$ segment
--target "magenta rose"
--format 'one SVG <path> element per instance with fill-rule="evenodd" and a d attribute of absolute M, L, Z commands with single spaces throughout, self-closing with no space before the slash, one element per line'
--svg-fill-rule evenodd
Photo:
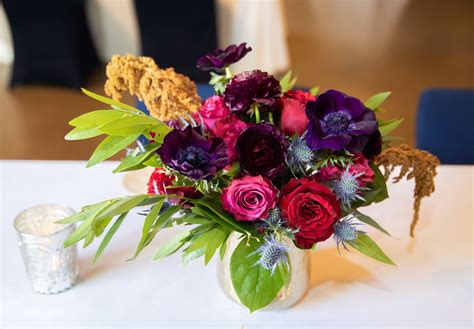
<path fill-rule="evenodd" d="M 314 101 L 315 97 L 308 92 L 306 92 L 299 90 L 289 91 L 282 97 L 280 101 L 281 111 L 281 128 L 284 133 L 290 136 L 294 134 L 302 135 L 306 129 L 309 121 L 305 113 L 306 102 L 310 100 Z"/>
<path fill-rule="evenodd" d="M 224 118 L 230 114 L 230 110 L 225 104 L 221 96 L 212 96 L 207 98 L 199 110 L 199 112 L 206 127 L 211 130 L 214 129 L 215 125 L 217 121 Z"/>
<path fill-rule="evenodd" d="M 221 199 L 223 209 L 232 214 L 237 221 L 251 221 L 257 219 L 263 219 L 267 217 L 270 210 L 276 206 L 277 196 L 277 190 L 273 185 L 271 181 L 261 176 L 246 176 L 240 179 L 234 179 L 228 187 L 224 189 Z"/>
<path fill-rule="evenodd" d="M 214 135 L 224 140 L 227 148 L 227 154 L 229 158 L 229 163 L 233 163 L 237 158 L 236 151 L 236 146 L 237 140 L 242 131 L 243 131 L 247 128 L 248 124 L 240 120 L 236 115 L 232 115 L 220 120 L 216 122 L 214 127 L 212 131 Z"/>

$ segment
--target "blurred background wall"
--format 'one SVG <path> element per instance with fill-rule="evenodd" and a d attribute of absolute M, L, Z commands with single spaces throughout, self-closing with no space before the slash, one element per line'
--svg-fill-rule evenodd
<path fill-rule="evenodd" d="M 389 90 L 394 92 L 385 105 L 387 117 L 406 117 L 405 123 L 397 131 L 410 145 L 415 143 L 415 121 L 418 102 L 422 90 L 433 87 L 474 88 L 474 1 L 466 0 L 439 1 L 432 0 L 215 0 L 215 31 L 219 46 L 246 41 L 255 49 L 234 70 L 260 68 L 280 75 L 290 67 L 298 77 L 298 86 L 320 85 L 322 89 L 336 88 L 363 100 L 378 92 Z M 72 89 L 35 84 L 8 88 L 14 54 L 12 46 L 11 29 L 4 11 L 0 6 L 0 98 L 1 104 L 0 159 L 86 159 L 97 141 L 65 142 L 62 137 L 68 130 L 67 121 L 83 112 L 93 109 L 97 104 Z M 104 63 L 115 53 L 141 54 L 143 48 L 139 18 L 133 0 L 88 0 L 86 4 L 87 21 L 99 59 Z M 195 17 L 204 14 L 198 10 L 188 10 L 189 1 L 176 1 L 183 12 L 174 12 L 172 21 L 183 22 L 189 14 Z M 83 86 L 100 93 L 104 79 L 103 67 L 90 76 Z M 175 54 L 176 58 L 193 64 L 196 58 L 191 58 L 186 50 L 191 44 L 181 43 L 181 52 Z M 167 40 L 173 40 L 171 32 L 156 28 L 152 35 L 157 44 L 162 43 L 166 32 Z M 153 11 L 148 14 L 151 22 L 160 20 L 159 11 Z M 197 37 L 194 42 L 198 44 L 202 41 Z M 133 98 L 126 98 L 132 104 Z"/>

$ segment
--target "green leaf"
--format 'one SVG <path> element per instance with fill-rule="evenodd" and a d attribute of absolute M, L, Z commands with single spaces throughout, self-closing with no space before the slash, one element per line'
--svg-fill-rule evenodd
<path fill-rule="evenodd" d="M 283 93 L 288 91 L 292 89 L 296 83 L 297 78 L 296 77 L 292 77 L 292 70 L 288 71 L 280 81 L 281 90 Z"/>
<path fill-rule="evenodd" d="M 116 216 L 129 211 L 148 198 L 150 196 L 146 194 L 142 194 L 140 195 L 130 196 L 117 199 L 108 206 L 102 210 L 97 214 L 96 219 L 102 219 Z"/>
<path fill-rule="evenodd" d="M 255 251 L 260 247 L 262 243 L 252 239 L 250 240 L 243 239 L 234 251 L 232 255 L 230 264 L 231 278 L 234 289 L 241 302 L 252 312 L 262 308 L 271 303 L 284 285 L 284 282 L 279 271 L 275 271 L 272 275 L 270 270 L 266 270 L 261 266 L 256 264 L 259 259 L 259 255 Z"/>
<path fill-rule="evenodd" d="M 114 100 L 110 98 L 99 95 L 87 90 L 83 88 L 81 88 L 82 92 L 88 96 L 101 102 L 109 105 L 114 106 L 120 109 L 125 110 L 136 113 L 144 113 L 139 110 L 129 105 Z"/>
<path fill-rule="evenodd" d="M 123 136 L 107 136 L 98 146 L 90 158 L 86 166 L 86 167 L 90 167 L 103 161 L 111 157 L 119 152 L 125 148 L 133 142 L 138 138 L 140 134 L 133 134 L 135 135 Z"/>
<path fill-rule="evenodd" d="M 157 154 L 154 154 L 154 155 L 142 163 L 146 166 L 149 167 L 158 168 L 162 168 L 163 166 L 163 162 L 162 164 L 161 160 Z"/>
<path fill-rule="evenodd" d="M 158 260 L 171 255 L 181 248 L 185 243 L 186 242 L 182 240 L 189 236 L 189 231 L 185 231 L 177 234 L 162 246 L 160 247 L 153 257 L 153 260 Z"/>
<path fill-rule="evenodd" d="M 389 232 L 387 231 L 379 224 L 373 219 L 370 217 L 356 210 L 355 210 L 353 214 L 358 220 L 377 229 L 378 230 L 389 236 L 391 236 Z"/>
<path fill-rule="evenodd" d="M 316 87 L 311 88 L 309 92 L 310 92 L 311 95 L 315 96 L 319 93 L 320 89 L 320 87 L 318 86 L 314 86 Z"/>
<path fill-rule="evenodd" d="M 381 92 L 383 93 L 379 93 L 371 97 L 366 101 L 365 100 L 364 105 L 370 109 L 374 110 L 380 106 L 391 94 L 391 92 Z"/>
<path fill-rule="evenodd" d="M 378 188 L 379 192 L 375 195 L 373 201 L 377 203 L 382 201 L 388 198 L 389 197 L 385 179 L 383 175 L 377 165 L 373 163 L 370 163 L 370 166 L 372 170 L 373 170 L 375 174 L 374 179 L 371 185 L 372 189 L 377 190 Z"/>
<path fill-rule="evenodd" d="M 96 127 L 76 127 L 70 131 L 64 138 L 66 139 L 64 140 L 80 140 L 92 138 L 104 134 Z"/>
<path fill-rule="evenodd" d="M 86 220 L 87 216 L 84 212 L 79 212 L 70 216 L 55 222 L 55 223 L 60 224 L 70 224 L 75 223 Z"/>
<path fill-rule="evenodd" d="M 205 253 L 205 248 L 201 248 L 201 249 L 195 251 L 189 252 L 184 252 L 182 258 L 183 263 L 186 265 L 192 260 L 196 259 L 204 255 Z"/>
<path fill-rule="evenodd" d="M 230 235 L 231 234 L 229 234 L 226 239 L 225 239 L 221 245 L 220 250 L 219 248 L 219 252 L 220 260 L 224 260 L 223 259 L 227 250 L 228 243 L 227 242 Z"/>
<path fill-rule="evenodd" d="M 382 142 L 386 143 L 384 142 L 401 141 L 405 141 L 406 139 L 406 138 L 399 136 L 384 136 L 383 135 Z"/>
<path fill-rule="evenodd" d="M 159 125 L 160 122 L 153 118 L 148 116 L 142 115 L 144 116 L 136 115 L 130 115 L 100 126 L 99 129 L 102 132 L 110 135 L 125 136 L 133 134 L 139 134 L 143 133 L 145 129 L 155 126 Z"/>
<path fill-rule="evenodd" d="M 84 248 L 88 247 L 93 241 L 95 237 L 95 232 L 93 231 L 89 231 L 84 240 L 83 247 Z"/>
<path fill-rule="evenodd" d="M 219 200 L 207 197 L 193 200 L 195 206 L 192 210 L 194 213 L 194 208 L 198 207 L 201 211 L 201 214 L 203 217 L 207 217 L 214 220 L 219 224 L 231 230 L 250 235 L 258 235 L 255 229 L 248 225 L 241 223 L 237 222 L 233 217 L 223 210 Z M 204 211 L 204 216 L 202 213 Z"/>
<path fill-rule="evenodd" d="M 207 265 L 214 255 L 219 247 L 223 244 L 229 235 L 230 231 L 222 227 L 215 227 L 217 228 L 213 229 L 212 235 L 210 235 L 210 231 L 206 232 L 209 236 L 206 247 L 205 258 L 205 265 Z"/>
<path fill-rule="evenodd" d="M 66 247 L 70 246 L 78 242 L 86 237 L 89 233 L 89 232 L 93 232 L 91 226 L 92 220 L 93 222 L 93 217 L 90 217 L 85 221 L 70 234 L 66 240 L 65 239 L 64 246 Z"/>
<path fill-rule="evenodd" d="M 149 233 L 152 228 L 153 225 L 158 217 L 162 207 L 165 200 L 164 198 L 159 201 L 153 206 L 148 214 L 145 219 L 144 222 L 142 230 L 142 234 L 141 238 L 137 247 L 137 250 L 142 250 L 146 242 Z M 137 253 L 134 257 L 138 256 L 138 254 Z"/>
<path fill-rule="evenodd" d="M 380 248 L 368 235 L 364 234 L 359 234 L 356 239 L 348 242 L 355 249 L 369 257 L 389 265 L 396 265 Z"/>
<path fill-rule="evenodd" d="M 398 127 L 402 123 L 404 119 L 402 118 L 398 119 L 395 119 L 384 122 L 383 121 L 379 121 L 379 129 L 382 136 L 386 136 L 387 135 Z"/>
<path fill-rule="evenodd" d="M 110 110 L 96 110 L 81 115 L 75 118 L 69 122 L 69 125 L 77 127 L 97 127 L 111 122 L 121 118 L 128 115 L 122 111 Z"/>
<path fill-rule="evenodd" d="M 113 173 L 123 172 L 124 171 L 128 171 L 140 165 L 159 148 L 160 145 L 156 143 L 151 143 L 145 146 L 145 151 L 135 154 L 133 152 L 123 159 L 121 163 L 113 171 Z"/>
<path fill-rule="evenodd" d="M 102 240 L 97 250 L 93 260 L 93 265 L 95 265 L 97 261 L 102 254 L 105 249 L 110 242 L 112 238 L 119 228 L 126 217 L 128 213 L 128 212 L 121 214 L 116 220 Z"/>

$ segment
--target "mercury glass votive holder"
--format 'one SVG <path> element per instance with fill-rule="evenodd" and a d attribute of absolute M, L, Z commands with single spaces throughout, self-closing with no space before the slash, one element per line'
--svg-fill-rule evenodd
<path fill-rule="evenodd" d="M 26 209 L 22 212 L 14 219 L 14 226 L 17 232 L 18 242 L 26 269 L 27 274 L 31 282 L 33 290 L 39 293 L 46 294 L 52 294 L 64 291 L 71 287 L 75 282 L 79 272 L 77 260 L 77 249 L 76 245 L 65 248 L 64 243 L 67 237 L 71 234 L 75 227 L 74 224 L 66 225 L 54 223 L 59 220 L 74 214 L 74 211 L 70 208 L 55 204 L 43 204 Z"/>

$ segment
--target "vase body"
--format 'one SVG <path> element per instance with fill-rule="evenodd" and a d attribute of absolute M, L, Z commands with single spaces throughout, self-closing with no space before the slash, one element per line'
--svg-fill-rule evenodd
<path fill-rule="evenodd" d="M 310 288 L 310 260 L 309 251 L 299 249 L 294 246 L 293 242 L 288 240 L 284 242 L 287 246 L 289 259 L 292 271 L 290 281 L 288 287 L 283 287 L 278 293 L 274 300 L 261 310 L 275 310 L 288 308 L 296 303 L 304 297 Z M 240 241 L 237 234 L 232 234 L 227 241 L 228 244 L 226 252 L 222 261 L 219 261 L 217 267 L 217 275 L 220 286 L 226 296 L 237 303 L 241 304 L 232 284 L 230 269 L 230 261 L 233 253 Z"/>

